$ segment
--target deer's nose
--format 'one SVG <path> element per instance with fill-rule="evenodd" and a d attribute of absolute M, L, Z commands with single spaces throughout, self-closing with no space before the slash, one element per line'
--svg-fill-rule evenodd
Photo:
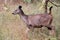
<path fill-rule="evenodd" d="M 14 14 L 13 12 L 12 14 Z"/>

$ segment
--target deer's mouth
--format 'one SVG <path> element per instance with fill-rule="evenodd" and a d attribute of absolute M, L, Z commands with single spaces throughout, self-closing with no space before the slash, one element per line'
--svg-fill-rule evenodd
<path fill-rule="evenodd" d="M 14 13 L 11 14 L 16 15 Z"/>

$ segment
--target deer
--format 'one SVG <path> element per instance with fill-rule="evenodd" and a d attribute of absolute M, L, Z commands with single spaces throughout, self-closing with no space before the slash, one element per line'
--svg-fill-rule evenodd
<path fill-rule="evenodd" d="M 14 10 L 12 14 L 14 15 L 18 14 L 21 18 L 26 24 L 28 28 L 29 29 L 34 28 L 38 28 L 47 27 L 49 29 L 47 30 L 52 30 L 53 29 L 51 23 L 52 25 L 53 17 L 51 13 L 51 9 L 54 7 L 52 5 L 49 9 L 49 12 L 48 13 L 40 14 L 42 13 L 33 15 L 27 15 L 23 12 L 22 7 L 23 6 L 18 6 L 18 7 L 15 11 Z"/>

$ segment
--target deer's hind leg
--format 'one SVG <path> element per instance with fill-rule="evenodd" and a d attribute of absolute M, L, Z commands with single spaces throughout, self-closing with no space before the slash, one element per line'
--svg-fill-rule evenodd
<path fill-rule="evenodd" d="M 56 36 L 56 33 L 55 26 L 50 25 L 47 27 L 49 31 L 49 35 L 54 36 Z"/>
<path fill-rule="evenodd" d="M 49 35 L 53 36 L 54 38 L 56 35 L 56 33 L 55 26 L 51 26 L 51 30 L 49 30 Z"/>

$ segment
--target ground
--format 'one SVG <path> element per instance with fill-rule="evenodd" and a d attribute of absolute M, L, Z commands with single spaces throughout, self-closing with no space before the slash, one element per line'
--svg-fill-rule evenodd
<path fill-rule="evenodd" d="M 43 12 L 44 11 L 39 10 L 40 5 L 39 7 L 40 4 L 38 2 L 38 5 L 36 4 L 37 5 L 33 4 L 27 4 L 27 5 L 22 3 L 21 4 L 15 5 L 8 5 L 0 7 L 3 9 L 0 9 L 0 40 L 47 40 L 49 35 L 48 36 L 48 32 L 47 28 L 42 28 L 45 30 L 37 29 L 37 28 L 33 30 L 35 31 L 30 31 L 28 35 L 25 33 L 26 29 L 27 29 L 26 25 L 22 20 L 19 15 L 12 15 L 12 12 L 20 5 L 22 5 L 22 8 L 25 14 L 30 15 L 39 14 Z M 60 29 L 59 25 L 60 27 L 60 18 L 59 20 L 60 14 L 60 10 L 59 12 L 60 8 L 58 8 L 54 6 L 53 5 L 52 14 L 54 19 L 52 24 L 56 27 L 56 34 L 57 34 L 56 38 L 59 39 L 60 35 L 59 33 L 60 33 L 59 29 L 60 31 Z"/>

